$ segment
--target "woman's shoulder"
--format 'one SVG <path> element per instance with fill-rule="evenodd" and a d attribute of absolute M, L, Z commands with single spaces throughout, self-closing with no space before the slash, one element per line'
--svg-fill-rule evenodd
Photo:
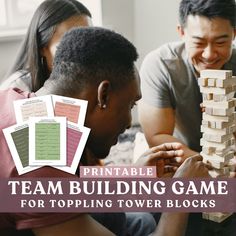
<path fill-rule="evenodd" d="M 18 88 L 22 90 L 23 91 L 32 91 L 32 89 L 31 76 L 29 72 L 25 70 L 21 70 L 17 71 L 11 75 L 0 85 L 0 89 L 14 88 Z"/>

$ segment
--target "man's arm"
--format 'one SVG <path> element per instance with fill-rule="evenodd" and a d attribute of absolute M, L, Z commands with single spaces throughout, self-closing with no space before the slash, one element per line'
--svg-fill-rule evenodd
<path fill-rule="evenodd" d="M 32 230 L 35 236 L 69 236 L 67 235 L 74 236 L 95 236 L 93 235 L 100 236 L 113 236 L 114 234 L 93 219 L 87 214 L 83 214 L 77 218 L 67 221 L 63 223 L 47 227 L 34 229 Z M 154 236 L 174 236 L 172 235 L 179 236 L 184 235 L 185 230 L 188 218 L 188 213 L 163 213 L 157 227 L 155 233 L 151 234 Z M 170 226 L 171 223 L 171 228 Z"/>
<path fill-rule="evenodd" d="M 160 220 L 156 229 L 155 233 L 152 234 L 152 236 L 183 236 L 185 233 L 185 231 L 188 220 L 189 213 L 181 213 L 177 212 L 179 213 L 162 213 Z"/>
<path fill-rule="evenodd" d="M 159 222 L 155 232 L 151 235 L 154 236 L 181 236 L 185 235 L 186 226 L 188 221 L 188 213 L 181 213 L 177 212 L 175 213 L 162 213 L 161 218 Z M 200 177 L 202 178 L 209 177 L 207 166 L 202 162 L 202 157 L 199 155 L 194 155 L 185 160 L 182 165 L 178 169 L 174 176 L 174 178 L 187 178 Z"/>
<path fill-rule="evenodd" d="M 139 120 L 143 129 L 145 136 L 150 147 L 162 144 L 162 143 L 171 142 L 181 142 L 181 141 L 174 137 L 173 134 L 174 129 L 175 125 L 175 113 L 173 109 L 171 108 L 157 108 L 147 104 L 142 101 L 138 103 L 138 106 Z M 185 158 L 191 156 L 198 153 L 189 148 L 185 145 L 183 143 L 184 157 Z"/>
<path fill-rule="evenodd" d="M 46 227 L 32 229 L 33 233 L 37 236 L 46 236 L 44 235 L 51 236 L 86 236 L 95 236 L 93 235 L 100 236 L 110 236 L 114 235 L 113 233 L 100 224 L 87 214 L 82 214 L 76 218 L 67 221 L 63 223 Z"/>

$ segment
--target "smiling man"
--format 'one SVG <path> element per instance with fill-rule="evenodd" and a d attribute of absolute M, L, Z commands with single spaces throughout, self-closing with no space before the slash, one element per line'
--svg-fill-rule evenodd
<path fill-rule="evenodd" d="M 141 81 L 142 100 L 139 104 L 139 118 L 148 143 L 150 147 L 167 142 L 177 141 L 182 142 L 185 153 L 184 159 L 201 151 L 200 142 L 201 136 L 200 127 L 202 119 L 202 114 L 200 106 L 202 98 L 198 84 L 198 79 L 200 71 L 206 69 L 231 69 L 236 76 L 236 50 L 233 46 L 233 42 L 235 35 L 235 29 L 236 11 L 235 0 L 181 0 L 179 8 L 179 22 L 178 31 L 183 41 L 169 43 L 164 45 L 147 55 L 142 65 L 140 73 Z M 201 214 L 191 214 L 186 234 L 192 236 L 199 235 L 203 235 L 203 231 L 208 231 L 209 224 L 204 226 L 202 219 Z M 223 235 L 227 235 L 224 228 L 219 224 L 212 224 L 210 231 L 216 231 Z M 230 222 L 228 229 L 231 230 L 234 223 Z"/>
<path fill-rule="evenodd" d="M 180 24 L 178 30 L 183 42 L 169 43 L 150 53 L 145 59 L 141 68 L 141 81 L 143 98 L 139 108 L 140 121 L 142 125 L 145 135 L 150 146 L 172 141 L 181 141 L 185 146 L 185 158 L 200 151 L 200 141 L 201 135 L 200 128 L 202 117 L 200 106 L 202 100 L 202 96 L 197 81 L 200 71 L 206 69 L 231 69 L 236 76 L 236 49 L 233 48 L 233 42 L 235 35 L 235 0 L 183 0 L 180 2 L 179 13 Z"/>

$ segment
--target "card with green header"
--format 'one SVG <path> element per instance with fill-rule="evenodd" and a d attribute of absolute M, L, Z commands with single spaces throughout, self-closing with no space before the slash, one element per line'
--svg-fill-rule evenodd
<path fill-rule="evenodd" d="M 66 118 L 64 117 L 30 117 L 29 122 L 29 143 L 30 147 L 29 154 L 29 164 L 33 166 L 36 165 L 40 165 L 65 166 L 66 164 Z"/>

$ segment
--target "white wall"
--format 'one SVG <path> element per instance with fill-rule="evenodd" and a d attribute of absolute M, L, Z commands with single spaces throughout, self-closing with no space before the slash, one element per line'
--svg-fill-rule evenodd
<path fill-rule="evenodd" d="M 145 55 L 150 51 L 161 45 L 166 42 L 178 40 L 179 38 L 177 33 L 176 28 L 178 21 L 178 5 L 180 0 L 167 0 L 163 1 L 159 0 L 102 0 L 102 5 L 103 23 L 104 27 L 112 29 L 120 33 L 126 37 L 132 42 L 134 43 L 137 48 L 141 58 Z"/>
<path fill-rule="evenodd" d="M 135 9 L 134 24 L 134 42 L 139 52 L 140 57 L 138 65 L 140 64 L 146 54 L 152 50 L 167 42 L 174 41 L 179 39 L 176 28 L 178 21 L 178 7 L 180 0 L 135 0 L 134 9 Z"/>
<path fill-rule="evenodd" d="M 134 9 L 134 2 L 137 0 L 102 0 L 102 18 L 103 26 L 110 29 L 114 30 L 118 32 L 127 38 L 131 41 L 134 42 L 134 13 L 135 15 Z"/>
<path fill-rule="evenodd" d="M 14 40 L 0 40 L 0 84 L 3 80 L 5 75 L 9 69 L 10 65 L 11 67 L 14 62 L 14 59 L 15 57 L 22 40 L 22 39 L 17 38 Z"/>
<path fill-rule="evenodd" d="M 180 0 L 164 0 L 166 1 L 158 0 L 102 0 L 102 4 L 103 26 L 112 29 L 122 34 L 135 44 L 138 50 L 140 57 L 138 65 L 140 64 L 146 54 L 164 43 L 171 41 L 179 40 L 176 28 L 178 21 L 178 7 Z"/>

